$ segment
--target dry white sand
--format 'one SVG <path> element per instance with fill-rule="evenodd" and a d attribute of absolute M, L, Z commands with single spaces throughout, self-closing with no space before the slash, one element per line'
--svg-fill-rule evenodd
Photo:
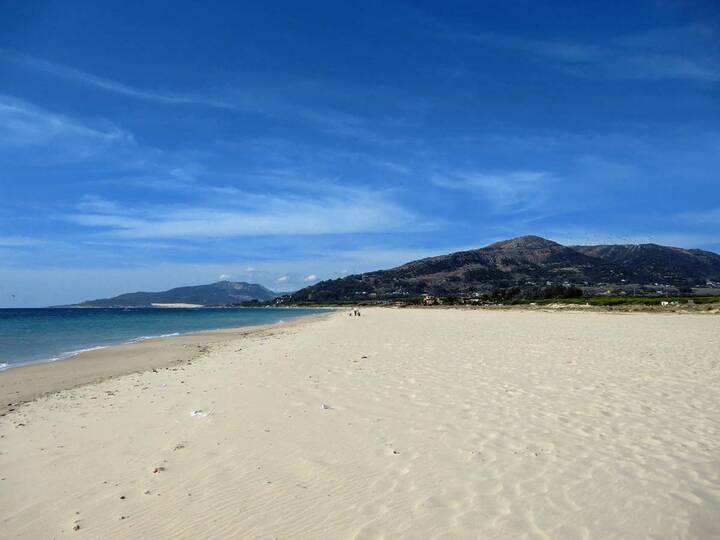
<path fill-rule="evenodd" d="M 37 399 L 0 418 L 0 538 L 545 538 L 641 539 L 720 538 L 720 316 L 682 315 L 367 309 L 359 318 L 340 313 L 320 321 L 214 341 L 204 357 L 185 365 L 123 376 Z"/>

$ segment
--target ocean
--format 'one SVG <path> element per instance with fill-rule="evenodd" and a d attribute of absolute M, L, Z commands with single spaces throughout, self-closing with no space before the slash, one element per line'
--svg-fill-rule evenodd
<path fill-rule="evenodd" d="M 51 309 L 0 309 L 0 370 L 32 363 L 54 361 L 69 358 L 81 352 L 112 345 L 206 330 L 251 326 L 286 322 L 301 316 L 330 311 L 326 309 L 241 308 L 224 309 L 218 308 L 180 309 L 165 308 L 92 309 L 55 308 Z"/>

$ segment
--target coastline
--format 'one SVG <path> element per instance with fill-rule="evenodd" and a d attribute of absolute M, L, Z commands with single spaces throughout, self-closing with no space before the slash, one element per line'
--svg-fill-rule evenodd
<path fill-rule="evenodd" d="M 138 338 L 122 343 L 93 347 L 57 358 L 32 362 L 0 369 L 0 417 L 21 405 L 42 396 L 128 374 L 180 365 L 199 359 L 205 354 L 210 346 L 230 339 L 246 337 L 275 328 L 297 326 L 338 313 L 345 313 L 347 306 L 323 307 L 332 311 L 299 317 L 287 322 L 197 331 L 179 334 Z M 720 312 L 717 308 L 692 310 L 672 308 L 614 308 L 568 304 L 553 305 L 443 306 L 385 306 L 363 307 L 363 309 L 418 310 L 438 311 L 451 310 L 467 312 L 480 311 L 492 313 L 496 312 L 561 313 L 623 315 L 716 315 Z"/>
<path fill-rule="evenodd" d="M 185 364 L 203 356 L 211 345 L 231 339 L 240 338 L 278 328 L 287 328 L 309 323 L 316 319 L 331 315 L 334 311 L 298 317 L 287 322 L 200 331 L 174 335 L 145 338 L 123 343 L 93 348 L 53 360 L 38 361 L 26 364 L 8 367 L 0 370 L 0 417 L 23 404 L 43 396 L 124 375 Z"/>

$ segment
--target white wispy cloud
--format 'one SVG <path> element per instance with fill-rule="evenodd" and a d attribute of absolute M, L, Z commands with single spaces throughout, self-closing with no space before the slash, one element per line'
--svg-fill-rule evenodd
<path fill-rule="evenodd" d="M 432 224 L 420 221 L 415 214 L 389 198 L 385 193 L 359 189 L 337 190 L 327 196 L 300 196 L 239 194 L 234 202 L 230 196 L 221 203 L 215 200 L 213 206 L 181 206 L 149 205 L 142 208 L 130 208 L 96 197 L 86 198 L 77 205 L 77 212 L 65 215 L 61 219 L 116 237 L 129 238 L 171 238 L 180 239 L 203 238 L 222 238 L 246 236 L 283 236 L 394 232 L 428 229 Z"/>
<path fill-rule="evenodd" d="M 39 240 L 34 238 L 23 236 L 0 236 L 0 247 L 25 247 L 34 246 L 39 244 L 42 242 Z"/>
<path fill-rule="evenodd" d="M 101 77 L 72 67 L 0 48 L 0 58 L 19 64 L 29 69 L 114 93 L 152 102 L 174 105 L 198 105 L 226 109 L 236 109 L 235 105 L 208 97 L 178 94 L 170 92 L 142 89 L 107 78 Z"/>
<path fill-rule="evenodd" d="M 637 167 L 633 164 L 611 159 L 602 156 L 587 154 L 577 156 L 573 161 L 578 175 L 587 182 L 591 182 L 604 183 L 608 181 L 631 181 L 637 177 L 638 173 Z"/>
<path fill-rule="evenodd" d="M 109 214 L 118 213 L 122 211 L 121 207 L 115 203 L 103 197 L 96 195 L 88 194 L 83 196 L 80 202 L 76 205 L 77 209 L 84 212 L 102 214 Z"/>
<path fill-rule="evenodd" d="M 138 143 L 134 134 L 105 119 L 71 117 L 36 105 L 12 96 L 0 94 L 0 153 L 9 155 L 12 163 L 28 166 L 67 165 L 95 163 L 103 163 L 112 167 L 115 183 L 124 187 L 133 185 L 146 189 L 166 190 L 171 188 L 177 190 L 193 184 L 196 176 L 204 172 L 192 154 L 166 152 L 158 148 Z M 88 199 L 84 202 L 88 207 L 99 202 Z M 132 171 L 131 175 L 117 174 L 122 171 Z M 92 179 L 96 182 L 111 183 L 113 181 Z"/>
<path fill-rule="evenodd" d="M 207 107 L 249 114 L 258 114 L 272 120 L 289 118 L 309 125 L 326 134 L 358 139 L 383 144 L 395 144 L 401 142 L 398 138 L 385 135 L 387 130 L 398 122 L 394 119 L 372 122 L 368 118 L 345 111 L 316 106 L 316 95 L 319 89 L 327 93 L 331 85 L 327 80 L 311 85 L 288 81 L 282 83 L 265 81 L 261 85 L 248 79 L 241 84 L 225 83 L 222 97 L 208 95 L 142 88 L 81 70 L 74 67 L 6 49 L 0 48 L 0 60 L 14 63 L 32 71 L 60 78 L 77 84 L 111 93 L 149 102 L 167 105 L 185 105 Z M 344 89 L 338 88 L 337 93 Z M 292 90 L 289 94 L 288 87 Z"/>
<path fill-rule="evenodd" d="M 389 171 L 395 173 L 406 175 L 412 173 L 411 169 L 407 166 L 401 163 L 396 162 L 387 160 L 376 160 L 371 162 L 378 167 Z"/>
<path fill-rule="evenodd" d="M 551 62 L 568 73 L 583 77 L 600 78 L 664 80 L 679 79 L 712 82 L 720 82 L 720 58 L 714 45 L 720 37 L 720 33 L 707 26 L 697 25 L 677 28 L 652 30 L 608 39 L 595 43 L 582 42 L 559 38 L 536 39 L 509 34 L 459 31 L 445 28 L 443 36 L 468 41 L 481 45 L 526 53 Z"/>
<path fill-rule="evenodd" d="M 304 278 L 304 281 L 307 282 L 312 282 L 318 280 L 317 275 L 313 274 L 310 274 Z"/>
<path fill-rule="evenodd" d="M 3 132 L 0 138 L 0 148 L 11 149 L 38 146 L 45 146 L 58 153 L 62 152 L 80 158 L 98 154 L 118 145 L 130 146 L 135 144 L 133 135 L 107 122 L 92 127 L 65 116 L 51 112 L 19 99 L 0 94 L 0 123 L 3 127 Z"/>
<path fill-rule="evenodd" d="M 696 224 L 709 225 L 720 225 L 720 208 L 690 212 L 682 212 L 678 214 L 678 218 L 682 221 Z"/>
<path fill-rule="evenodd" d="M 497 171 L 495 172 L 464 172 L 452 173 L 434 177 L 431 181 L 435 186 L 446 189 L 466 192 L 477 195 L 488 201 L 497 211 L 524 211 L 539 207 L 547 200 L 547 188 L 555 181 L 555 177 L 550 173 L 542 171 Z"/>
<path fill-rule="evenodd" d="M 290 279 L 290 277 L 286 275 L 284 276 L 278 277 L 276 280 L 277 283 L 285 283 L 289 281 Z"/>

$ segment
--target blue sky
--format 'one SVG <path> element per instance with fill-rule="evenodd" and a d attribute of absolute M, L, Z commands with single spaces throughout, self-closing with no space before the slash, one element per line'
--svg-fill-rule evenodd
<path fill-rule="evenodd" d="M 520 234 L 538 234 L 565 243 L 657 243 L 720 250 L 720 9 L 715 1 L 543 2 L 174 2 L 0 2 L 0 306 L 40 306 L 139 290 L 155 290 L 228 278 L 261 283 L 276 290 L 292 290 L 321 279 L 396 265 L 416 258 L 471 248 Z"/>

